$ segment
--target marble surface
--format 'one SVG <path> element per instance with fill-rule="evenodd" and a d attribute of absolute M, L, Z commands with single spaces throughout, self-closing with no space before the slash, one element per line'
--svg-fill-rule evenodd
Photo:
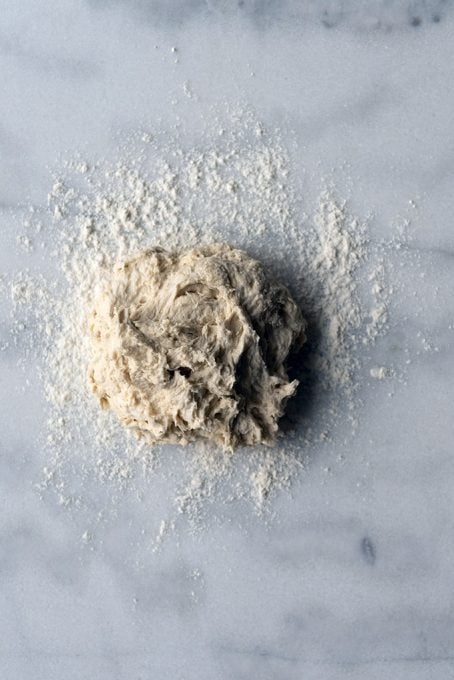
<path fill-rule="evenodd" d="M 0 677 L 5 680 L 250 680 L 413 679 L 454 678 L 454 331 L 454 245 L 452 185 L 454 174 L 454 9 L 451 2 L 351 2 L 184 0 L 102 0 L 12 3 L 0 0 L 0 270 L 10 273 L 20 263 L 14 236 L 29 203 L 43 207 L 49 187 L 49 169 L 63 152 L 106 154 L 113 147 L 117 133 L 140 127 L 145 120 L 183 121 L 189 135 L 196 130 L 201 110 L 208 118 L 213 102 L 245 100 L 268 125 L 287 125 L 296 141 L 295 172 L 307 170 L 307 194 L 313 197 L 315 179 L 342 165 L 349 167 L 351 203 L 359 214 L 375 213 L 372 229 L 377 236 L 390 235 L 392 218 L 407 211 L 409 199 L 418 202 L 418 212 L 412 221 L 413 241 L 426 276 L 404 271 L 424 313 L 404 325 L 397 321 L 380 350 L 385 354 L 404 341 L 415 353 L 404 385 L 371 387 L 366 382 L 361 390 L 364 407 L 360 429 L 342 466 L 331 465 L 322 447 L 314 452 L 313 463 L 290 495 L 282 494 L 273 503 L 275 519 L 266 523 L 238 505 L 197 535 L 183 528 L 156 553 L 141 554 L 140 539 L 131 560 L 130 536 L 142 525 L 140 516 L 125 504 L 117 527 L 95 548 L 81 546 L 80 529 L 61 508 L 41 501 L 34 487 L 43 462 L 35 440 L 43 418 L 42 397 L 34 381 L 26 391 L 13 353 L 0 356 Z M 438 352 L 421 352 L 419 332 L 434 339 Z M 184 82 L 189 82 L 198 102 L 184 97 Z M 399 300 L 401 310 L 414 308 L 413 296 Z M 1 337 L 8 335 L 8 317 L 1 315 Z"/>

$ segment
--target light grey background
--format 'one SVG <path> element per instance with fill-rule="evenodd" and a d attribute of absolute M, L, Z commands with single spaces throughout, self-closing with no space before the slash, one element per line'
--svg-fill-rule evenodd
<path fill-rule="evenodd" d="M 79 529 L 59 506 L 40 501 L 35 487 L 43 461 L 35 442 L 45 414 L 37 383 L 25 391 L 14 348 L 0 354 L 0 678 L 7 680 L 238 680 L 425 679 L 454 677 L 453 514 L 454 367 L 453 330 L 454 244 L 452 186 L 454 171 L 454 12 L 451 2 L 277 2 L 102 0 L 16 3 L 0 1 L 0 268 L 11 273 L 21 264 L 14 240 L 29 203 L 44 207 L 49 186 L 49 168 L 60 154 L 80 151 L 95 158 L 114 148 L 117 134 L 157 121 L 174 125 L 180 116 L 189 134 L 196 134 L 201 114 L 209 118 L 212 105 L 224 100 L 249 102 L 266 124 L 293 129 L 295 173 L 304 171 L 308 202 L 313 201 L 318 178 L 347 163 L 352 204 L 358 214 L 375 213 L 374 236 L 390 236 L 393 217 L 408 212 L 408 200 L 417 200 L 418 210 L 411 229 L 426 278 L 407 270 L 418 300 L 400 299 L 401 308 L 420 306 L 424 314 L 408 325 L 397 322 L 382 348 L 384 355 L 399 343 L 410 347 L 415 358 L 403 385 L 371 387 L 365 384 L 361 394 L 364 404 L 360 430 L 343 465 L 335 466 L 321 447 L 291 497 L 281 494 L 273 504 L 277 519 L 267 524 L 242 508 L 232 508 L 230 516 L 196 535 L 183 528 L 156 553 L 131 558 L 129 537 L 141 526 L 138 514 L 118 518 L 124 523 L 92 550 L 81 546 Z M 439 352 L 421 352 L 418 330 L 435 340 Z M 8 315 L 2 314 L 1 338 L 8 338 Z M 187 80 L 197 97 L 189 100 L 182 88 Z"/>

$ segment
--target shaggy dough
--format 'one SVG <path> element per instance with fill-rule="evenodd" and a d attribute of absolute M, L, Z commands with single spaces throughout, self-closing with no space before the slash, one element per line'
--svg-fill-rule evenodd
<path fill-rule="evenodd" d="M 261 265 L 243 252 L 224 244 L 216 244 L 177 254 L 158 249 L 148 250 L 115 268 L 108 288 L 98 297 L 90 318 L 90 332 L 93 352 L 89 375 L 90 384 L 102 407 L 112 409 L 122 423 L 150 442 L 170 442 L 183 444 L 200 439 L 208 439 L 226 448 L 260 443 L 274 444 L 286 400 L 296 391 L 297 380 L 289 381 L 286 370 L 286 361 L 290 352 L 298 350 L 305 340 L 305 323 L 298 307 L 285 287 L 266 276 Z"/>

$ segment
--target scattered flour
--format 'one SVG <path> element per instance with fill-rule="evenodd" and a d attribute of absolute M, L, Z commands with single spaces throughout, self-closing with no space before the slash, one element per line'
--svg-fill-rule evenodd
<path fill-rule="evenodd" d="M 383 367 L 374 367 L 370 369 L 370 376 L 375 379 L 379 380 L 383 380 L 387 378 L 389 378 L 393 376 L 393 370 L 389 368 L 385 367 L 381 366 Z"/>
<path fill-rule="evenodd" d="M 29 249 L 30 233 L 38 237 L 54 269 L 46 277 L 17 273 L 10 286 L 14 319 L 19 308 L 27 308 L 34 330 L 29 346 L 38 352 L 48 411 L 45 445 L 48 458 L 39 492 L 54 492 L 60 505 L 77 509 L 90 506 L 101 485 L 109 487 L 108 502 L 113 505 L 126 493 L 138 493 L 137 479 L 158 480 L 169 452 L 160 446 L 152 448 L 130 436 L 109 412 L 101 411 L 87 387 L 88 336 L 87 313 L 109 277 L 114 264 L 146 247 L 186 248 L 225 240 L 263 261 L 291 290 L 309 324 L 307 349 L 302 366 L 290 367 L 302 382 L 300 393 L 292 400 L 284 427 L 286 433 L 273 451 L 255 448 L 232 455 L 202 444 L 179 454 L 177 479 L 170 477 L 175 513 L 162 520 L 153 545 L 159 545 L 180 513 L 198 519 L 206 502 L 222 486 L 225 500 L 242 497 L 259 509 L 276 489 L 288 487 L 301 469 L 314 442 L 334 442 L 337 454 L 345 441 L 337 437 L 338 425 L 348 423 L 351 437 L 358 423 L 360 404 L 357 394 L 361 372 L 360 348 L 370 346 L 387 329 L 390 290 L 388 286 L 384 250 L 369 243 L 367 224 L 351 216 L 346 204 L 327 191 L 320 194 L 316 216 L 304 219 L 298 214 L 288 156 L 276 132 L 271 133 L 249 112 L 232 116 L 232 127 L 213 127 L 196 148 L 184 148 L 180 139 L 142 130 L 121 143 L 116 160 L 71 160 L 54 180 L 48 199 L 50 218 L 31 214 L 25 234 L 18 241 L 21 248 Z M 370 368 L 372 378 L 391 377 L 392 369 Z M 91 540 L 94 529 L 90 528 L 83 540 Z M 100 522 L 105 515 L 103 507 L 96 515 Z"/>

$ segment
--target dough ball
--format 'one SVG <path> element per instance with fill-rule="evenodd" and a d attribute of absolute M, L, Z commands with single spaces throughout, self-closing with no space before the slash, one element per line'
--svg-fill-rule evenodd
<path fill-rule="evenodd" d="M 89 377 L 92 388 L 102 407 L 112 409 L 122 423 L 150 443 L 165 442 L 184 444 L 197 440 L 210 440 L 226 448 L 263 443 L 274 444 L 278 430 L 278 420 L 283 413 L 285 402 L 296 390 L 297 380 L 289 381 L 285 363 L 290 352 L 299 350 L 305 339 L 303 317 L 287 288 L 267 276 L 259 263 L 243 252 L 225 244 L 215 244 L 180 253 L 173 253 L 157 248 L 146 251 L 115 268 L 108 286 L 97 299 L 90 318 L 92 353 Z"/>

